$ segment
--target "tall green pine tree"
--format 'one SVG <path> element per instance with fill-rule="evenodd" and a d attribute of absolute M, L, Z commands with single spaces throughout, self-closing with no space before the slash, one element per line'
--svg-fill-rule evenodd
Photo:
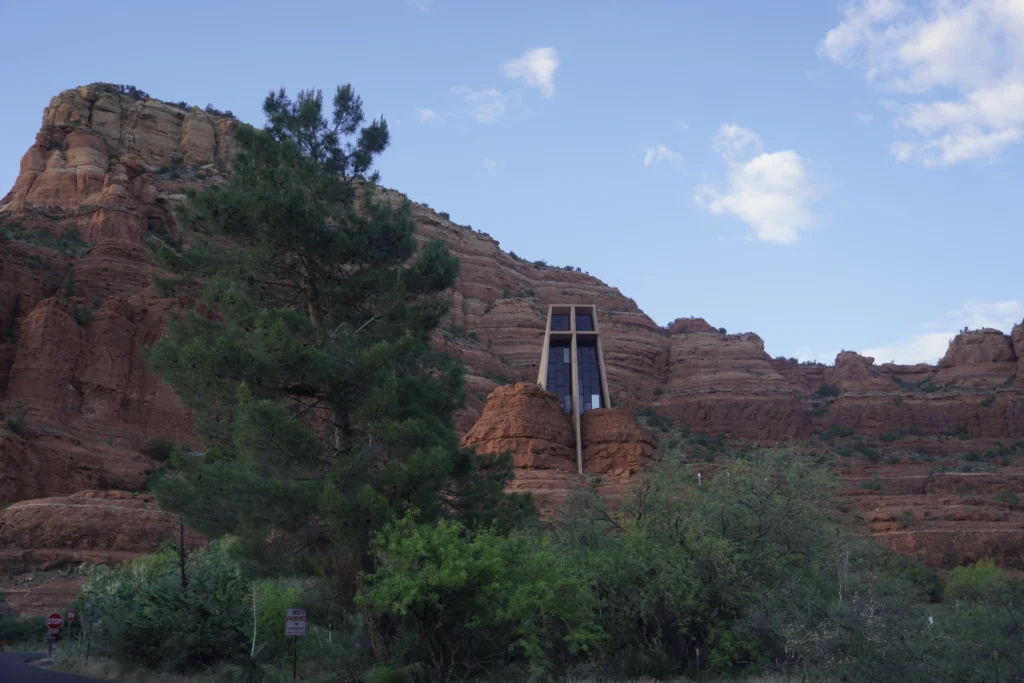
<path fill-rule="evenodd" d="M 460 448 L 451 417 L 463 398 L 463 372 L 451 358 L 431 351 L 427 338 L 446 315 L 459 264 L 439 240 L 417 246 L 408 201 L 393 202 L 377 187 L 372 162 L 389 144 L 388 126 L 382 118 L 365 125 L 361 100 L 348 85 L 337 88 L 330 122 L 325 117 L 321 91 L 302 91 L 294 101 L 282 90 L 265 98 L 266 129 L 239 126 L 232 173 L 224 185 L 195 193 L 178 210 L 179 223 L 191 238 L 191 248 L 181 253 L 166 245 L 154 248 L 166 266 L 205 284 L 196 307 L 169 323 L 169 333 L 150 350 L 150 364 L 195 414 L 197 431 L 208 449 L 203 457 L 179 453 L 155 487 L 162 506 L 183 513 L 189 525 L 211 536 L 233 535 L 235 551 L 253 574 L 318 574 L 339 582 L 348 596 L 356 593 L 359 573 L 374 571 L 369 541 L 384 525 L 415 508 L 423 522 L 452 516 L 471 526 L 491 525 L 507 529 L 530 516 L 530 500 L 502 493 L 512 471 L 508 458 L 483 458 Z M 386 657 L 386 629 L 375 614 L 365 614 L 375 655 Z"/>

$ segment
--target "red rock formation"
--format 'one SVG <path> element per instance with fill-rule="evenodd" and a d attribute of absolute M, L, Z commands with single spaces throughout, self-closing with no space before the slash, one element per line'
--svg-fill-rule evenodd
<path fill-rule="evenodd" d="M 154 551 L 168 538 L 178 538 L 179 524 L 177 515 L 159 511 L 152 495 L 116 491 L 83 491 L 66 497 L 38 499 L 16 503 L 0 512 L 0 560 L 9 573 L 39 569 L 48 570 L 84 563 L 103 564 L 131 559 Z M 195 549 L 204 543 L 202 536 L 186 531 L 186 547 Z"/>
<path fill-rule="evenodd" d="M 586 486 L 593 475 L 601 478 L 599 492 L 607 496 L 619 496 L 631 477 L 654 457 L 654 441 L 629 413 L 614 409 L 601 409 L 588 412 L 581 416 L 582 447 L 584 476 L 578 474 L 574 433 L 571 417 L 561 409 L 557 397 L 533 383 L 523 382 L 518 384 L 498 387 L 489 397 L 481 418 L 463 438 L 462 445 L 483 454 L 510 452 L 514 458 L 515 476 L 509 490 L 531 493 L 542 514 L 549 515 L 568 500 L 572 492 Z"/>
<path fill-rule="evenodd" d="M 771 357 L 766 354 L 761 338 L 751 333 L 730 335 L 698 332 L 671 336 L 668 376 L 663 395 L 655 403 L 659 411 L 680 423 L 698 431 L 756 439 L 777 439 L 807 435 L 810 430 L 810 421 L 793 387 L 777 369 Z"/>
<path fill-rule="evenodd" d="M 700 332 L 717 333 L 718 329 L 709 324 L 702 318 L 678 318 L 668 325 L 667 330 L 670 335 Z"/>
<path fill-rule="evenodd" d="M 0 448 L 0 501 L 60 495 L 91 487 L 139 488 L 154 465 L 138 451 L 159 435 L 195 445 L 190 419 L 170 390 L 147 370 L 143 352 L 163 332 L 166 316 L 180 302 L 156 296 L 150 283 L 159 274 L 143 244 L 176 234 L 172 210 L 186 187 L 200 188 L 221 183 L 234 151 L 235 119 L 117 94 L 111 87 L 94 85 L 62 92 L 47 106 L 39 134 L 24 156 L 15 186 L 0 202 L 0 223 L 18 221 L 24 229 L 63 234 L 75 228 L 93 248 L 81 258 L 13 240 L 0 240 L 0 409 L 26 411 L 26 438 L 3 432 Z M 694 431 L 768 443 L 805 438 L 822 429 L 840 427 L 875 436 L 901 430 L 934 435 L 963 429 L 970 437 L 1024 438 L 1024 325 L 1017 325 L 1010 338 L 988 329 L 959 335 L 938 367 L 879 365 L 854 353 L 840 354 L 834 368 L 769 358 L 757 334 L 721 334 L 701 318 L 677 319 L 667 329 L 657 325 L 620 291 L 576 270 L 536 266 L 502 251 L 497 241 L 414 203 L 412 210 L 419 239 L 442 239 L 463 264 L 453 295 L 452 328 L 434 336 L 434 345 L 462 359 L 467 368 L 467 405 L 457 416 L 457 427 L 482 448 L 513 447 L 521 464 L 516 485 L 558 499 L 579 483 L 569 445 L 524 431 L 537 426 L 522 419 L 522 429 L 487 427 L 486 395 L 503 381 L 532 382 L 536 377 L 547 307 L 553 303 L 594 303 L 598 310 L 612 405 L 628 410 L 651 406 Z M 494 400 L 512 415 L 545 400 L 501 386 Z M 593 461 L 623 462 L 624 472 L 631 456 L 600 454 Z M 840 396 L 814 396 L 820 386 L 835 384 Z M 389 189 L 381 195 L 396 203 L 406 198 Z"/>
<path fill-rule="evenodd" d="M 957 335 L 951 343 L 944 357 L 940 360 L 934 382 L 961 388 L 994 388 L 1004 385 L 1017 370 L 1017 357 L 1011 337 L 995 329 L 986 328 L 980 330 L 965 332 Z"/>
<path fill-rule="evenodd" d="M 560 408 L 557 398 L 534 383 L 522 382 L 513 385 L 499 386 L 489 397 L 481 418 L 462 439 L 463 447 L 474 447 L 480 454 L 494 454 L 508 451 L 513 454 L 515 467 L 543 470 L 577 471 L 574 431 L 570 416 Z"/>
<path fill-rule="evenodd" d="M 629 413 L 615 409 L 598 409 L 582 413 L 581 418 L 581 430 L 584 470 L 586 474 L 626 477 L 638 473 L 654 459 L 655 445 L 653 438 Z"/>

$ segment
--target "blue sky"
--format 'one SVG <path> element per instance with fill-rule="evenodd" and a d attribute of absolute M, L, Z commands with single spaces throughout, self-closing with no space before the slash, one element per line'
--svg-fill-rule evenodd
<path fill-rule="evenodd" d="M 0 2 L 0 59 L 8 95 L 0 128 L 0 193 L 9 188 L 50 98 L 63 89 L 99 80 L 136 85 L 156 97 L 230 109 L 243 120 L 261 124 L 260 104 L 267 91 L 353 84 L 371 116 L 386 115 L 394 141 L 379 163 L 383 183 L 490 234 L 523 257 L 579 266 L 630 295 L 658 323 L 696 314 L 732 332 L 756 331 L 771 354 L 831 361 L 841 348 L 871 352 L 879 361 L 935 361 L 956 329 L 989 325 L 1006 330 L 1024 317 L 1024 289 L 1020 282 L 1024 100 L 1024 0 L 875 0 L 671 2 L 479 2 L 448 0 L 376 0 L 372 2 L 250 2 L 240 10 L 219 2 L 138 3 Z"/>

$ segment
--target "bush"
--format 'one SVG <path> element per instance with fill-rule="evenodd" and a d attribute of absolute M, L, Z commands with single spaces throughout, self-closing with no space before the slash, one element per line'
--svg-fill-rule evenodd
<path fill-rule="evenodd" d="M 92 323 L 93 319 L 92 311 L 88 308 L 75 305 L 72 310 L 72 315 L 76 323 L 80 325 L 88 325 Z"/>
<path fill-rule="evenodd" d="M 738 674 L 746 669 L 761 670 L 775 659 L 785 657 L 783 644 L 771 627 L 763 629 L 765 614 L 776 614 L 793 596 L 786 587 L 799 583 L 806 594 L 799 604 L 825 601 L 830 588 L 820 580 L 817 567 L 833 563 L 836 528 L 830 521 L 829 493 L 834 487 L 828 474 L 787 453 L 764 453 L 756 461 L 732 462 L 698 488 L 694 472 L 669 461 L 634 484 L 633 491 L 617 513 L 605 508 L 597 494 L 585 494 L 563 510 L 554 536 L 583 584 L 592 586 L 600 600 L 599 622 L 608 639 L 601 658 L 622 676 L 636 676 L 642 663 L 652 666 L 645 674 L 697 677 L 702 668 L 712 675 Z"/>
<path fill-rule="evenodd" d="M 65 254 L 75 258 L 83 256 L 91 246 L 83 240 L 77 225 L 71 223 L 61 236 L 56 236 L 45 228 L 25 229 L 17 222 L 9 222 L 0 226 L 0 236 L 13 241 L 45 247 Z M 39 263 L 39 255 L 31 254 L 29 258 Z"/>
<path fill-rule="evenodd" d="M 674 426 L 674 422 L 658 413 L 652 408 L 648 407 L 633 412 L 635 417 L 644 418 L 646 425 L 652 429 L 663 431 L 670 431 Z"/>
<path fill-rule="evenodd" d="M 164 278 L 159 276 L 154 278 L 153 283 L 155 293 L 161 297 L 171 297 L 176 296 L 178 289 L 188 284 L 188 278 L 172 277 Z"/>
<path fill-rule="evenodd" d="M 211 104 L 207 104 L 204 110 L 207 114 L 215 116 L 228 117 L 234 117 L 233 113 L 229 110 L 221 110 L 215 107 Z"/>
<path fill-rule="evenodd" d="M 905 438 L 906 434 L 905 430 L 901 429 L 897 429 L 888 431 L 881 436 L 881 441 L 889 443 Z"/>
<path fill-rule="evenodd" d="M 368 577 L 359 600 L 391 615 L 416 652 L 428 666 L 433 681 L 464 680 L 487 672 L 493 663 L 511 656 L 536 675 L 560 669 L 572 658 L 580 656 L 602 644 L 602 635 L 595 622 L 595 598 L 586 583 L 578 582 L 569 563 L 547 545 L 521 533 L 503 537 L 489 530 L 470 531 L 455 521 L 441 521 L 433 525 L 419 525 L 412 514 L 388 526 L 375 540 L 374 549 L 380 564 L 378 571 Z"/>
<path fill-rule="evenodd" d="M 89 568 L 80 600 L 96 609 L 100 624 L 94 631 L 94 646 L 123 664 L 180 672 L 192 671 L 232 658 L 239 653 L 251 634 L 251 596 L 236 564 L 229 559 L 225 542 L 215 542 L 206 549 L 191 554 L 188 572 L 188 586 L 183 590 L 180 584 L 177 550 L 171 546 L 122 566 L 98 566 Z"/>
<path fill-rule="evenodd" d="M 854 449 L 870 462 L 876 462 L 881 458 L 877 448 L 868 444 L 859 443 L 854 445 Z"/>
<path fill-rule="evenodd" d="M 32 618 L 0 618 L 0 642 L 11 644 L 23 642 L 34 641 L 41 643 L 44 631 L 41 618 L 30 617 Z"/>
<path fill-rule="evenodd" d="M 831 397 L 835 397 L 839 396 L 840 392 L 838 385 L 834 384 L 821 384 L 814 394 L 815 396 L 820 398 Z"/>
<path fill-rule="evenodd" d="M 719 333 L 724 335 L 727 334 L 727 329 L 724 327 L 719 327 L 717 331 Z"/>
<path fill-rule="evenodd" d="M 8 427 L 12 432 L 20 436 L 24 437 L 26 432 L 26 420 L 25 422 L 26 411 L 25 407 L 19 403 L 13 410 L 5 416 L 5 420 Z"/>
<path fill-rule="evenodd" d="M 996 398 L 995 394 L 984 399 L 980 403 L 981 407 L 991 407 L 995 402 Z"/>
<path fill-rule="evenodd" d="M 995 495 L 996 499 L 1006 504 L 1015 506 L 1020 504 L 1020 500 L 1016 493 L 1011 491 L 1007 491 L 998 491 Z"/>
<path fill-rule="evenodd" d="M 151 443 L 142 450 L 142 453 L 155 460 L 161 462 L 165 462 L 169 461 L 174 453 L 177 446 L 172 440 L 162 437 L 149 442 Z"/>

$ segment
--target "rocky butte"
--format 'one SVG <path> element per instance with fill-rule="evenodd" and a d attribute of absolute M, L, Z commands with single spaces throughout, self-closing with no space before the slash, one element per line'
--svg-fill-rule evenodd
<path fill-rule="evenodd" d="M 882 365 L 850 351 L 838 354 L 834 367 L 769 357 L 756 333 L 726 334 L 699 318 L 683 318 L 661 328 L 618 290 L 575 268 L 531 263 L 501 249 L 497 241 L 421 204 L 412 204 L 418 235 L 443 239 L 463 264 L 450 322 L 433 341 L 467 365 L 468 401 L 456 420 L 465 442 L 483 452 L 512 449 L 517 473 L 513 488 L 533 492 L 542 510 L 552 512 L 577 486 L 594 485 L 611 497 L 626 495 L 632 478 L 661 450 L 701 464 L 733 448 L 786 445 L 810 456 L 837 452 L 847 509 L 892 547 L 943 569 L 987 555 L 1019 571 L 1024 568 L 1024 467 L 1024 323 L 1007 335 L 989 328 L 957 334 L 939 365 Z M 75 588 L 52 572 L 78 563 L 118 561 L 152 550 L 177 528 L 143 492 L 146 479 L 159 465 L 153 445 L 163 438 L 196 447 L 190 416 L 144 363 L 143 350 L 161 336 L 169 312 L 181 309 L 188 298 L 150 260 L 145 242 L 178 240 L 172 207 L 184 199 L 183 190 L 219 184 L 229 169 L 237 120 L 220 112 L 153 100 L 140 91 L 95 84 L 61 92 L 45 108 L 39 133 L 23 156 L 17 182 L 0 203 L 0 403 L 7 419 L 0 431 L 0 505 L 0 554 L 8 575 L 4 590 L 23 611 L 46 609 L 33 596 Z M 571 432 L 555 398 L 535 385 L 548 305 L 562 303 L 595 304 L 600 321 L 612 408 L 585 413 L 582 427 L 585 473 L 575 473 Z M 404 200 L 400 192 L 381 190 L 393 202 Z M 38 573 L 32 592 L 24 586 Z"/>

